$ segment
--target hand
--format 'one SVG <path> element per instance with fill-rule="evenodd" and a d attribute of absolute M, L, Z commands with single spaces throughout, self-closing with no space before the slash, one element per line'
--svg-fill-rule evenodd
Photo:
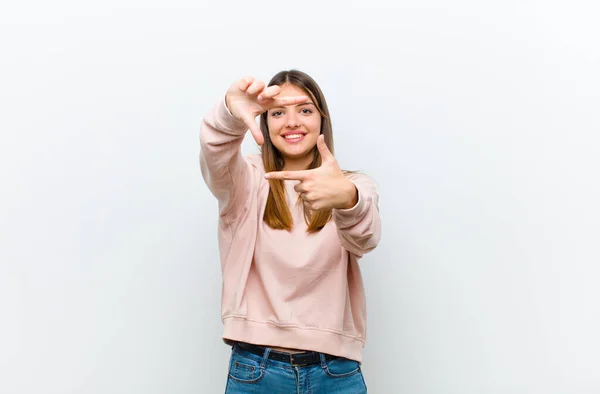
<path fill-rule="evenodd" d="M 322 158 L 322 163 L 320 167 L 311 170 L 295 171 L 278 171 L 265 174 L 265 179 L 273 179 L 296 180 L 301 181 L 294 188 L 300 195 L 309 209 L 314 211 L 331 209 L 335 208 L 340 209 L 348 209 L 353 207 L 358 201 L 358 193 L 354 183 L 347 179 L 340 169 L 336 160 L 325 143 L 323 135 L 319 135 L 317 142 L 317 146 Z"/>
<path fill-rule="evenodd" d="M 227 92 L 225 98 L 227 107 L 233 116 L 247 125 L 258 145 L 262 145 L 264 141 L 262 133 L 255 120 L 257 116 L 270 109 L 275 107 L 293 105 L 302 103 L 308 100 L 308 96 L 288 97 L 277 97 L 281 90 L 279 86 L 275 85 L 265 88 L 265 83 L 250 77 L 245 77 L 234 83 Z"/>

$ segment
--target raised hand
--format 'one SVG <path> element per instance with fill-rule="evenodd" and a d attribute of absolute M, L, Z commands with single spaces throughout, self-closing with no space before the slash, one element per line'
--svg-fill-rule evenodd
<path fill-rule="evenodd" d="M 322 163 L 320 167 L 311 170 L 295 171 L 276 171 L 265 174 L 266 179 L 300 180 L 300 182 L 293 187 L 298 192 L 308 208 L 314 211 L 331 209 L 335 208 L 340 209 L 348 209 L 353 207 L 358 202 L 358 193 L 354 183 L 346 178 L 340 168 L 335 158 L 326 145 L 323 135 L 319 135 L 317 142 L 317 146 L 322 158 Z"/>
<path fill-rule="evenodd" d="M 262 145 L 264 141 L 262 133 L 255 119 L 260 114 L 272 108 L 282 106 L 294 105 L 302 103 L 308 100 L 308 96 L 286 97 L 277 97 L 281 90 L 279 86 L 275 85 L 265 88 L 265 83 L 248 76 L 237 81 L 230 87 L 226 94 L 226 104 L 229 110 L 234 117 L 244 122 L 248 127 L 258 145 Z"/>

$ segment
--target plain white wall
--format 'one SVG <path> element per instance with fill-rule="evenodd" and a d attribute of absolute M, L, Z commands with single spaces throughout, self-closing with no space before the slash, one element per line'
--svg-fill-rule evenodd
<path fill-rule="evenodd" d="M 337 157 L 343 168 L 368 172 L 380 185 L 383 237 L 379 248 L 362 259 L 369 306 L 369 339 L 365 352 L 364 371 L 371 393 L 450 394 L 510 393 L 583 394 L 600 393 L 600 309 L 599 118 L 600 66 L 598 6 L 591 1 L 461 1 L 231 2 L 114 0 L 101 2 L 15 2 L 0 9 L 1 70 L 0 75 L 0 392 L 4 394 L 221 393 L 225 384 L 228 349 L 221 341 L 219 263 L 216 233 L 216 203 L 203 183 L 198 165 L 198 132 L 200 120 L 234 80 L 248 74 L 267 80 L 280 69 L 299 68 L 315 77 L 327 95 L 333 117 Z M 257 151 L 250 138 L 246 139 L 244 151 Z"/>

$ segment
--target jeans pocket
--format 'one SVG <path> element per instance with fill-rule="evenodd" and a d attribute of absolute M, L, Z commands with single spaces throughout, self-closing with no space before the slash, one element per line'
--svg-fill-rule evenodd
<path fill-rule="evenodd" d="M 356 361 L 344 358 L 336 358 L 338 359 L 331 360 L 326 363 L 324 367 L 325 373 L 329 376 L 333 378 L 339 378 L 348 377 L 356 374 L 361 371 L 360 364 Z"/>
<path fill-rule="evenodd" d="M 253 360 L 242 357 L 234 353 L 231 357 L 229 369 L 229 378 L 242 383 L 253 383 L 258 381 L 264 376 L 264 372 L 259 363 Z"/>

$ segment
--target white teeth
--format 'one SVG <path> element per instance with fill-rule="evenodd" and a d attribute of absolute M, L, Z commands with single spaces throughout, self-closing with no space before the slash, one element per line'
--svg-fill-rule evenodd
<path fill-rule="evenodd" d="M 287 135 L 283 137 L 286 139 L 295 139 L 300 138 L 304 135 L 300 134 L 290 134 L 292 135 Z"/>

